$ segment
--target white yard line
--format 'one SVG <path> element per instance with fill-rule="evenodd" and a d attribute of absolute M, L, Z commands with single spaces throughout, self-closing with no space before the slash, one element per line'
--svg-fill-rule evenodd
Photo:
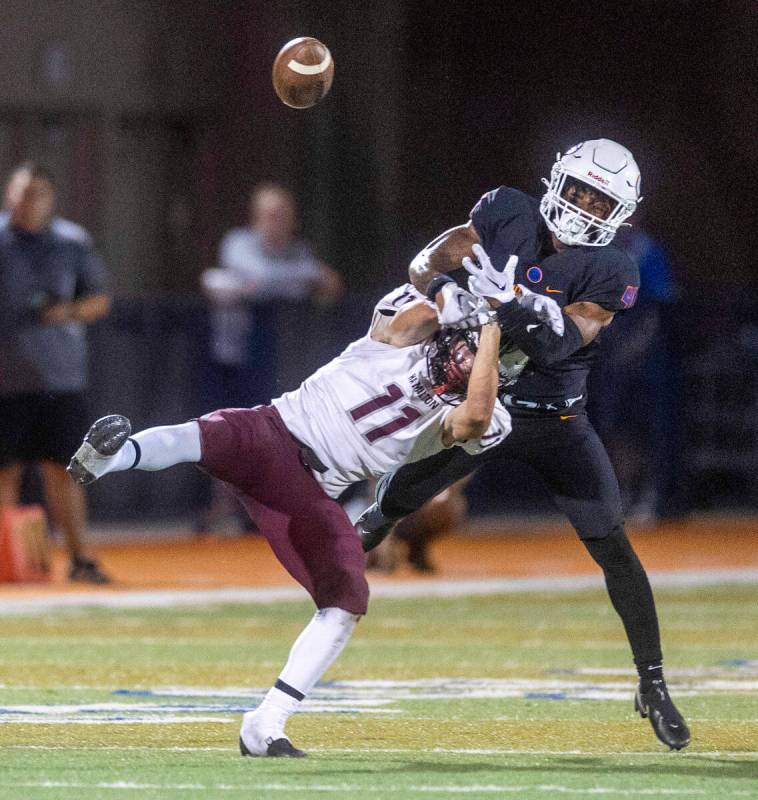
<path fill-rule="evenodd" d="M 489 748 L 383 748 L 379 747 L 345 748 L 309 747 L 308 752 L 312 754 L 330 755 L 353 754 L 368 755 L 374 753 L 407 755 L 414 754 L 519 756 L 569 756 L 643 758 L 658 757 L 662 759 L 705 759 L 714 758 L 734 760 L 753 760 L 758 758 L 758 751 L 683 751 L 672 755 L 662 747 L 656 750 L 632 751 L 565 750 Z M 93 750 L 98 751 L 189 752 L 216 752 L 237 753 L 237 745 L 219 746 L 99 745 L 81 745 L 77 746 L 28 744 L 24 745 L 4 744 L 2 749 L 53 751 Z"/>
<path fill-rule="evenodd" d="M 96 789 L 117 791 L 132 790 L 215 791 L 296 792 L 300 794 L 317 793 L 356 793 L 406 794 L 410 792 L 441 794 L 490 794 L 538 792 L 550 795 L 598 796 L 605 795 L 628 797 L 712 797 L 711 789 L 685 788 L 640 788 L 628 789 L 603 786 L 580 788 L 556 784 L 410 785 L 390 785 L 383 782 L 380 786 L 342 783 L 326 784 L 311 783 L 303 784 L 294 781 L 290 783 L 211 784 L 195 783 L 142 783 L 129 781 L 99 782 L 88 783 L 63 781 L 30 781 L 0 784 L 4 788 Z M 756 797 L 752 790 L 726 790 L 719 788 L 719 797 Z"/>
<path fill-rule="evenodd" d="M 294 587 L 249 588 L 240 587 L 223 589 L 126 591 L 110 590 L 89 591 L 85 594 L 57 593 L 28 598 L 0 598 L 0 616 L 10 616 L 43 613 L 47 614 L 62 608 L 98 607 L 103 608 L 169 608 L 181 606 L 240 603 L 245 604 L 268 604 L 308 600 L 308 596 L 302 588 Z M 400 599 L 475 596 L 517 593 L 556 592 L 571 592 L 603 587 L 603 578 L 599 575 L 447 580 L 385 581 L 371 583 L 371 591 L 373 598 L 391 598 Z M 721 569 L 714 570 L 650 573 L 651 583 L 657 588 L 693 588 L 722 585 L 747 585 L 758 584 L 758 569 Z"/>

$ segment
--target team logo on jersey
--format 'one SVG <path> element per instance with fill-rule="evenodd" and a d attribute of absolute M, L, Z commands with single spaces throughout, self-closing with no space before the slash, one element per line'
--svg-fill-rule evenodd
<path fill-rule="evenodd" d="M 543 278 L 543 273 L 540 267 L 535 264 L 527 269 L 526 274 L 527 279 L 532 283 L 536 284 L 541 282 Z"/>
<path fill-rule="evenodd" d="M 625 289 L 621 297 L 621 303 L 627 309 L 632 307 L 636 300 L 639 287 L 631 285 L 628 285 Z"/>

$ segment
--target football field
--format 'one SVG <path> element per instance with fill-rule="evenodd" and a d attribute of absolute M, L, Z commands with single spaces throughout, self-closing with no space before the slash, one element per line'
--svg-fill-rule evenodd
<path fill-rule="evenodd" d="M 753 585 L 658 589 L 668 678 L 673 695 L 692 726 L 692 745 L 676 754 L 658 744 L 649 725 L 633 712 L 634 675 L 622 629 L 602 590 L 520 593 L 448 598 L 375 599 L 349 646 L 287 729 L 294 743 L 310 753 L 300 761 L 241 758 L 236 747 L 241 712 L 256 705 L 284 662 L 290 645 L 313 611 L 306 602 L 177 606 L 160 609 L 63 607 L 0 616 L 0 799 L 86 800 L 94 798 L 229 798 L 499 798 L 758 798 L 758 606 Z"/>

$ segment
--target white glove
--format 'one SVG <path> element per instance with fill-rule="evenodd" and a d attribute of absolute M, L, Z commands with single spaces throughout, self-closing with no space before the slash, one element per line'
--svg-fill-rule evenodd
<path fill-rule="evenodd" d="M 519 258 L 515 255 L 510 256 L 502 272 L 495 269 L 483 247 L 479 244 L 474 244 L 472 249 L 476 262 L 469 257 L 463 257 L 462 265 L 471 276 L 468 283 L 471 293 L 483 298 L 492 298 L 503 304 L 515 298 L 514 286 L 515 270 Z"/>
<path fill-rule="evenodd" d="M 550 327 L 553 332 L 559 336 L 563 336 L 565 327 L 564 318 L 560 307 L 554 299 L 533 292 L 519 283 L 520 294 L 517 298 L 519 305 L 523 308 L 528 308 L 532 310 L 540 321 Z"/>
<path fill-rule="evenodd" d="M 487 322 L 491 311 L 489 305 L 474 295 L 459 287 L 454 282 L 444 283 L 440 291 L 443 297 L 443 308 L 437 308 L 437 315 L 441 327 L 467 328 L 478 327 Z"/>

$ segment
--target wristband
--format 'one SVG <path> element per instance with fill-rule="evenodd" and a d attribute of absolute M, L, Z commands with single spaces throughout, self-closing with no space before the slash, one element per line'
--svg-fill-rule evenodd
<path fill-rule="evenodd" d="M 448 283 L 456 283 L 455 280 L 447 275 L 439 274 L 433 278 L 426 292 L 426 296 L 431 302 L 435 302 L 437 294 L 444 285 Z"/>

